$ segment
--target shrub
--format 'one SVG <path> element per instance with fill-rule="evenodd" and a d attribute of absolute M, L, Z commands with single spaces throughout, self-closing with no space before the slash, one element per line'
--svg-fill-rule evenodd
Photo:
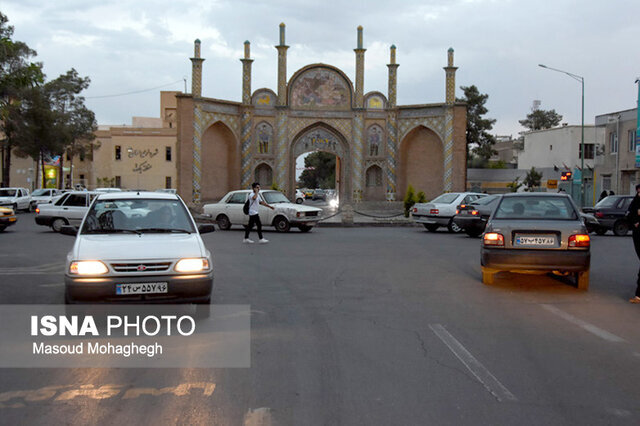
<path fill-rule="evenodd" d="M 405 196 L 404 199 L 404 213 L 405 217 L 409 217 L 409 212 L 411 208 L 416 202 L 416 197 L 414 188 L 410 185 L 408 185 L 407 191 Z"/>

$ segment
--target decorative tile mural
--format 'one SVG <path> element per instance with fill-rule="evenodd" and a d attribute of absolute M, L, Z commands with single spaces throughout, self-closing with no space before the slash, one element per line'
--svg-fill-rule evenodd
<path fill-rule="evenodd" d="M 272 145 L 273 139 L 273 129 L 271 125 L 265 122 L 262 122 L 256 125 L 254 134 L 255 136 L 257 147 L 257 154 L 269 154 Z"/>
<path fill-rule="evenodd" d="M 327 107 L 331 108 L 342 107 L 351 107 L 351 96 L 348 84 L 340 74 L 330 69 L 324 68 L 312 68 L 304 72 L 295 79 L 290 90 L 290 105 L 293 107 Z"/>

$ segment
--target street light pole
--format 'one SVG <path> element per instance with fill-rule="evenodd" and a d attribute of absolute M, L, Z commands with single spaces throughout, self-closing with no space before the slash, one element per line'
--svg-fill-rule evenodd
<path fill-rule="evenodd" d="M 539 64 L 539 68 L 540 67 L 565 74 L 578 81 L 581 83 L 581 149 L 580 147 L 581 155 L 581 197 L 580 206 L 584 207 L 585 203 L 584 168 L 584 102 L 584 78 L 575 74 L 565 71 L 557 69 L 541 64 Z"/>

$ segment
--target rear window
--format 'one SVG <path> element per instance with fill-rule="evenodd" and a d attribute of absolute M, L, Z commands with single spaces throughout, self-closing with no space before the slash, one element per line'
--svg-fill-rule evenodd
<path fill-rule="evenodd" d="M 615 197 L 609 196 L 603 199 L 596 204 L 595 207 L 612 207 L 619 201 L 619 197 Z"/>
<path fill-rule="evenodd" d="M 431 203 L 450 204 L 452 203 L 458 198 L 459 194 L 455 193 L 447 193 L 439 196 L 432 200 Z"/>
<path fill-rule="evenodd" d="M 560 220 L 573 220 L 577 219 L 577 214 L 571 202 L 568 197 L 545 196 L 527 197 L 504 197 L 498 207 L 494 215 L 495 219 L 537 219 Z"/>
<path fill-rule="evenodd" d="M 491 196 L 481 197 L 481 198 L 477 200 L 472 203 L 474 205 L 485 205 L 489 204 L 494 201 L 500 196 L 498 195 L 493 195 Z"/>

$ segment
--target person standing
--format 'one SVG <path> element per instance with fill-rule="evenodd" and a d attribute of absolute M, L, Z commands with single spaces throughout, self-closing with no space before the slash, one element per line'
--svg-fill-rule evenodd
<path fill-rule="evenodd" d="M 632 230 L 632 235 L 635 251 L 640 261 L 640 183 L 636 187 L 636 194 L 628 208 L 627 217 Z M 632 303 L 640 303 L 640 269 L 638 273 L 636 295 L 628 301 Z"/>
<path fill-rule="evenodd" d="M 259 243 L 264 244 L 270 242 L 262 237 L 262 226 L 259 214 L 259 205 L 263 205 L 274 210 L 273 207 L 265 202 L 261 201 L 260 194 L 260 186 L 258 182 L 254 182 L 252 185 L 252 191 L 249 196 L 249 223 L 246 227 L 243 243 L 254 243 L 254 240 L 249 239 L 249 235 L 255 223 L 259 239 Z"/>

